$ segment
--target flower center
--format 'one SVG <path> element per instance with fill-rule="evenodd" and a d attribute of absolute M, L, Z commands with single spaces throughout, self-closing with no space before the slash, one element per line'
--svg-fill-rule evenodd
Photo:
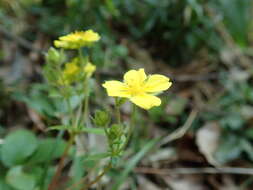
<path fill-rule="evenodd" d="M 130 95 L 131 93 L 131 96 L 135 96 L 140 95 L 144 93 L 144 90 L 142 86 L 140 85 L 129 85 L 128 83 L 127 88 L 127 90 Z"/>

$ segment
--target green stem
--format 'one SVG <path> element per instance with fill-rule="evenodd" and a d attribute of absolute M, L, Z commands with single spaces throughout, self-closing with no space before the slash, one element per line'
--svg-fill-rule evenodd
<path fill-rule="evenodd" d="M 81 47 L 79 50 L 78 48 L 78 54 L 81 62 L 81 66 L 83 67 L 87 65 L 86 64 L 88 63 L 88 57 L 86 56 L 85 58 L 83 55 Z"/>
<path fill-rule="evenodd" d="M 81 65 L 85 64 L 83 62 L 83 58 L 82 49 L 80 48 L 78 49 L 78 53 L 81 63 Z"/>
<path fill-rule="evenodd" d="M 116 96 L 115 101 L 116 116 L 118 124 L 121 124 L 121 120 L 120 107 L 118 104 L 118 99 Z"/>
<path fill-rule="evenodd" d="M 74 114 L 73 110 L 71 106 L 71 103 L 69 98 L 66 98 L 67 105 L 68 111 L 70 115 L 71 119 L 70 117 L 70 122 L 72 123 L 70 123 L 72 126 L 73 128 L 74 122 Z"/>
<path fill-rule="evenodd" d="M 85 94 L 84 107 L 84 120 L 86 124 L 87 126 L 88 124 L 88 119 L 89 119 L 88 117 L 89 113 L 88 115 L 89 109 L 89 78 L 85 78 L 84 85 Z M 81 63 L 82 67 L 83 67 L 87 64 L 87 60 L 84 60 L 83 54 L 82 53 L 82 49 L 80 48 L 79 47 L 78 52 Z"/>
<path fill-rule="evenodd" d="M 130 124 L 130 125 L 127 135 L 125 143 L 121 149 L 119 150 L 122 151 L 126 148 L 126 147 L 130 140 L 131 135 L 133 131 L 135 124 L 135 119 L 136 107 L 133 103 L 132 105 L 131 113 Z"/>
<path fill-rule="evenodd" d="M 75 123 L 74 127 L 75 126 L 77 128 L 79 126 L 82 113 L 83 105 L 83 103 L 81 103 L 78 109 L 76 118 Z"/>
<path fill-rule="evenodd" d="M 85 100 L 84 105 L 85 103 L 84 108 L 84 115 L 86 123 L 87 125 L 88 122 L 89 117 L 88 119 L 88 117 L 89 113 L 88 115 L 89 109 L 89 90 L 88 83 L 88 79 L 86 79 L 86 80 L 85 84 L 86 82 L 85 89 L 86 87 L 85 94 Z"/>

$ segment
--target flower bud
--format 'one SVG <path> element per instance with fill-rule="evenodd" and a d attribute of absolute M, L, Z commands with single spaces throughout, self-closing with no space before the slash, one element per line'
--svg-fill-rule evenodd
<path fill-rule="evenodd" d="M 116 106 L 117 106 L 119 107 L 125 103 L 127 99 L 125 98 L 116 98 Z"/>
<path fill-rule="evenodd" d="M 47 64 L 48 63 L 53 63 L 51 64 L 59 63 L 61 59 L 61 57 L 60 52 L 55 49 L 56 48 L 51 47 L 48 51 L 45 57 L 46 57 Z"/>
<path fill-rule="evenodd" d="M 109 124 L 111 119 L 109 114 L 108 113 L 108 112 L 100 110 L 96 110 L 98 111 L 95 111 L 95 116 L 94 121 L 95 125 L 100 126 L 98 127 L 103 127 Z"/>
<path fill-rule="evenodd" d="M 121 137 L 122 136 L 124 131 L 123 130 L 123 126 L 119 124 L 113 124 L 110 129 L 109 132 L 109 138 L 112 142 L 113 141 Z"/>

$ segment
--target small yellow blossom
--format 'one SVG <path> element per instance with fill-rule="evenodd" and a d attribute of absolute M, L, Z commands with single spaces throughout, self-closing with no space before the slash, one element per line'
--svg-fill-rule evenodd
<path fill-rule="evenodd" d="M 69 62 L 71 63 L 67 63 L 65 66 L 65 68 L 63 72 L 64 75 L 69 75 L 67 76 L 71 75 L 74 75 L 79 72 L 79 68 L 77 64 L 74 62 Z"/>
<path fill-rule="evenodd" d="M 80 70 L 79 66 L 78 65 L 78 58 L 74 58 L 71 62 L 66 63 L 64 69 L 62 73 L 62 78 L 60 78 L 59 83 L 62 85 L 66 85 L 71 83 L 75 80 L 77 75 L 79 74 Z"/>
<path fill-rule="evenodd" d="M 156 94 L 168 89 L 172 84 L 172 83 L 169 78 L 165 76 L 157 74 L 146 76 L 144 69 L 140 69 L 138 70 L 131 70 L 127 72 L 124 76 L 124 82 L 116 81 L 114 80 L 110 81 L 106 81 L 102 86 L 107 89 L 107 93 L 109 96 L 118 97 L 122 97 L 127 98 L 132 102 L 138 106 L 144 109 L 149 109 L 153 107 L 154 106 L 158 106 L 161 104 L 161 100 L 153 94 Z"/>
<path fill-rule="evenodd" d="M 90 62 L 88 62 L 84 65 L 83 66 L 80 62 L 80 58 L 79 57 L 75 57 L 69 62 L 65 64 L 62 74 L 62 78 L 59 80 L 59 84 L 63 85 L 67 85 L 73 83 L 73 82 L 78 80 L 85 76 L 89 78 L 93 74 L 97 67 Z"/>
<path fill-rule="evenodd" d="M 85 46 L 89 46 L 100 39 L 100 35 L 92 30 L 88 30 L 86 31 L 77 31 L 61 37 L 59 37 L 59 40 L 55 40 L 54 43 L 54 44 L 57 48 L 72 49 L 78 49 Z"/>
<path fill-rule="evenodd" d="M 84 70 L 85 74 L 86 72 L 87 77 L 89 77 L 93 74 L 96 69 L 96 66 L 89 62 L 85 65 Z"/>

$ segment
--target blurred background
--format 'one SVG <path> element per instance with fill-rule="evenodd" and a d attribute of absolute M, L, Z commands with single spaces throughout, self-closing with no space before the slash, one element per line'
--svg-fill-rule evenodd
<path fill-rule="evenodd" d="M 122 1 L 112 0 L 0 0 L 0 140 L 16 129 L 25 128 L 32 131 L 41 139 L 48 135 L 45 130 L 48 125 L 57 123 L 58 102 L 48 98 L 47 91 L 42 74 L 42 68 L 45 63 L 44 55 L 55 39 L 76 30 L 92 29 L 101 35 L 101 41 L 92 48 L 92 61 L 98 67 L 95 75 L 97 93 L 92 96 L 92 112 L 102 104 L 112 104 L 101 87 L 102 81 L 110 79 L 121 79 L 123 74 L 128 70 L 134 68 L 144 68 L 149 73 L 158 73 L 163 74 L 171 78 L 173 82 L 172 88 L 162 95 L 163 105 L 146 112 L 138 111 L 138 121 L 140 126 L 133 138 L 128 159 L 139 157 L 138 162 L 126 162 L 121 168 L 129 168 L 120 179 L 115 178 L 118 189 L 139 189 L 152 190 L 171 189 L 175 190 L 236 189 L 253 189 L 253 178 L 242 171 L 240 175 L 235 175 L 230 169 L 227 174 L 217 171 L 212 174 L 206 174 L 201 168 L 216 166 L 231 167 L 246 168 L 251 168 L 253 164 L 253 88 L 252 84 L 253 76 L 253 2 L 249 0 L 149 0 L 126 0 Z M 168 135 L 176 131 L 179 138 L 174 140 L 169 137 L 160 143 L 159 148 L 152 150 L 146 157 L 140 157 L 142 147 L 153 138 L 163 135 Z M 129 117 L 129 109 L 127 105 L 121 110 L 126 121 Z M 115 169 L 111 175 L 118 176 L 122 171 Z M 188 169 L 194 168 L 195 173 Z M 0 186 L 2 176 L 0 171 Z"/>

